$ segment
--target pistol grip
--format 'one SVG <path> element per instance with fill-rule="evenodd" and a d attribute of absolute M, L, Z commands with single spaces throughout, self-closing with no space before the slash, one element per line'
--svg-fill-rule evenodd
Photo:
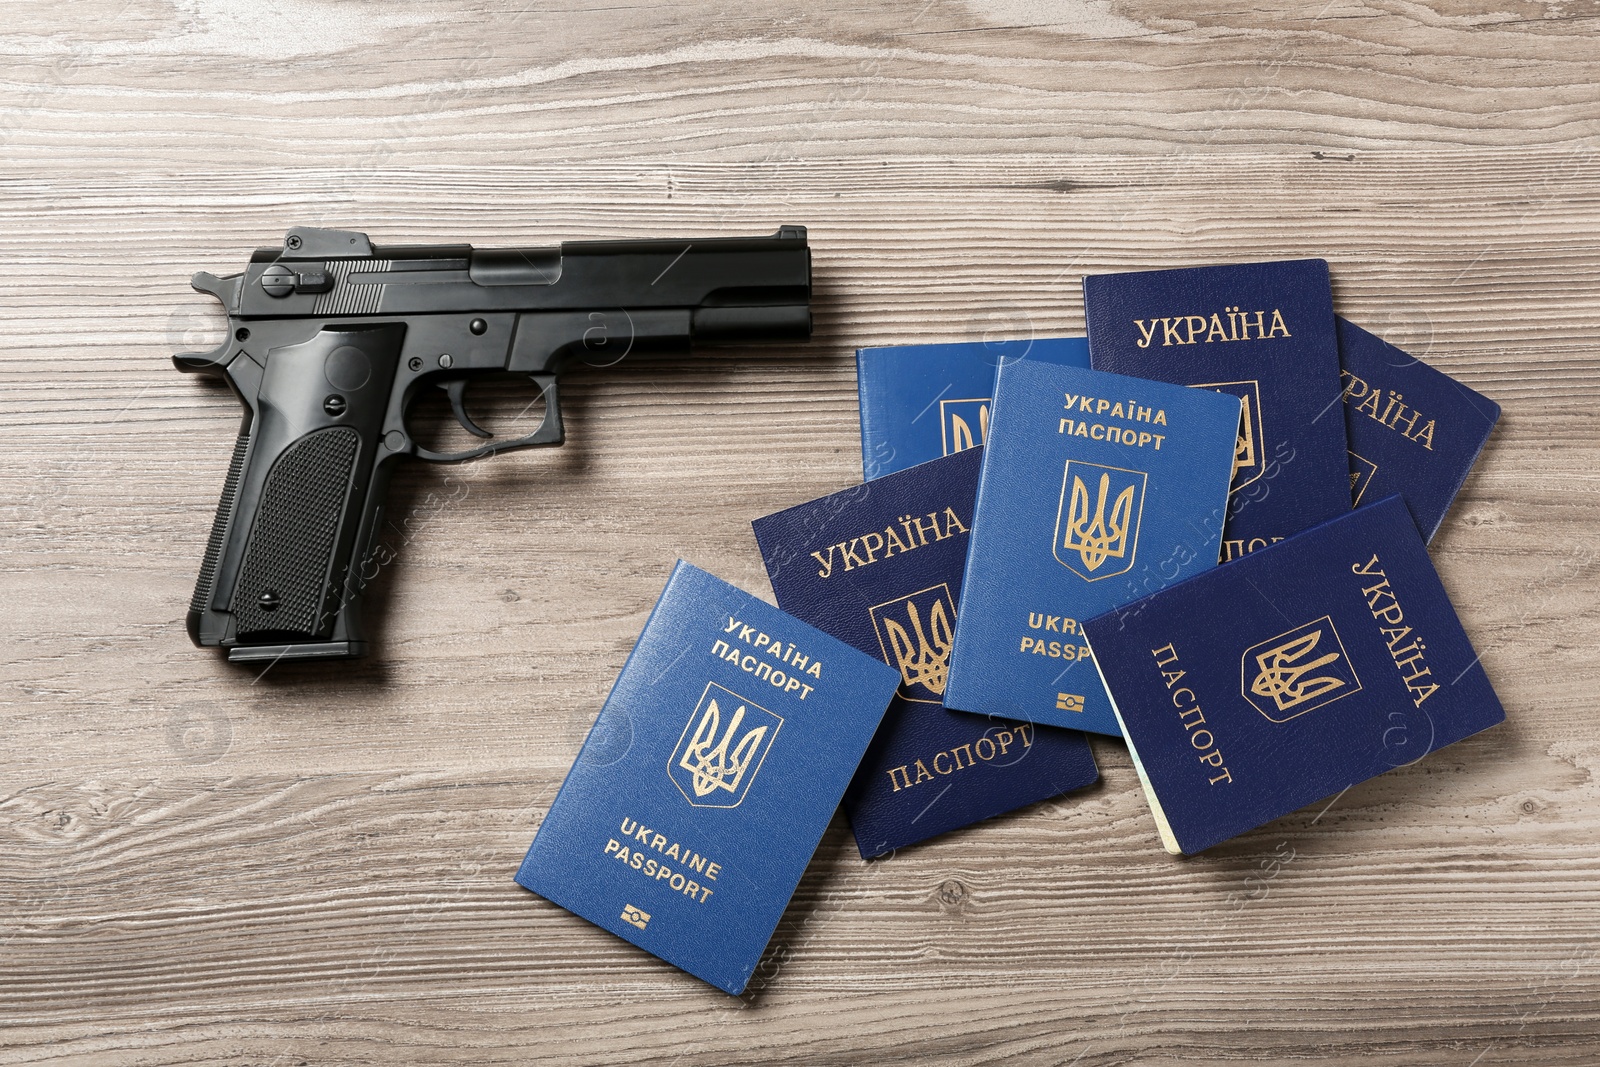
<path fill-rule="evenodd" d="M 279 455 L 265 481 L 231 601 L 238 641 L 251 642 L 266 640 L 311 641 L 326 640 L 331 636 L 343 572 L 335 557 L 335 545 L 351 493 L 352 474 L 361 443 L 357 431 L 349 427 L 329 427 L 306 434 Z"/>
<path fill-rule="evenodd" d="M 204 645 L 201 629 L 205 611 L 212 598 L 217 566 L 224 547 L 224 540 L 234 508 L 238 484 L 250 441 L 250 436 L 247 430 L 238 434 L 207 544 L 186 620 L 186 629 L 192 641 L 198 646 Z"/>
<path fill-rule="evenodd" d="M 236 445 L 189 614 L 189 633 L 197 644 L 225 647 L 234 661 L 348 657 L 364 652 L 358 609 L 363 577 L 357 559 L 374 537 L 394 455 L 382 446 L 383 424 L 406 327 L 397 323 L 368 327 L 323 327 L 307 339 L 269 349 L 261 361 L 243 353 L 228 366 L 227 376 L 251 413 Z"/>

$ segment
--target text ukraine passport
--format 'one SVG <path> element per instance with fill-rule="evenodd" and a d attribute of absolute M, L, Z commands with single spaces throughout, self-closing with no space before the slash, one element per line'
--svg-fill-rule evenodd
<path fill-rule="evenodd" d="M 1085 629 L 1126 731 L 1127 741 L 1168 852 L 1192 854 L 1501 722 L 1505 714 L 1455 614 L 1402 498 L 1391 496 L 1247 557 L 1087 622 Z"/>
<path fill-rule="evenodd" d="M 1001 368 L 960 602 L 945 703 L 950 707 L 1114 735 L 1121 732 L 1081 634 L 1079 622 L 1217 564 L 1241 407 L 1235 396 L 1089 370 L 1025 361 Z"/>
<path fill-rule="evenodd" d="M 1042 338 L 999 342 L 970 342 L 867 348 L 857 350 L 857 363 L 864 475 L 868 480 L 984 443 L 992 402 L 994 380 L 998 366 L 1025 358 L 1062 365 L 1089 367 L 1088 343 L 1082 338 Z"/>
<path fill-rule="evenodd" d="M 1356 507 L 1398 492 L 1405 500 L 1425 540 L 1432 539 L 1500 415 L 1500 405 L 1341 317 L 1338 321 L 1352 497 Z"/>
<path fill-rule="evenodd" d="M 1085 316 L 1093 368 L 1223 391 L 1239 397 L 1245 407 L 1237 444 L 1223 559 L 1224 563 L 1351 509 L 1344 421 L 1339 412 L 1340 369 L 1328 267 L 1324 260 L 1299 260 L 1089 276 L 1084 279 Z"/>
<path fill-rule="evenodd" d="M 901 687 L 843 800 L 862 855 L 869 858 L 1094 782 L 1099 777 L 1087 742 L 1081 733 L 947 710 L 942 702 L 982 455 L 976 448 L 934 460 L 756 520 L 753 525 L 779 606 L 897 669 Z"/>
<path fill-rule="evenodd" d="M 515 877 L 519 884 L 732 995 L 743 991 L 899 682 L 895 670 L 689 564 L 678 563 Z"/>

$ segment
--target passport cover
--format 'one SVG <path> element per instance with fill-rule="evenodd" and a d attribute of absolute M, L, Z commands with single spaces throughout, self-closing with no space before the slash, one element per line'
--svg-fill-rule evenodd
<path fill-rule="evenodd" d="M 1026 358 L 1060 365 L 1089 367 L 1087 340 L 1070 337 L 994 342 L 974 342 L 864 348 L 857 351 L 857 364 L 864 475 L 868 480 L 985 443 L 997 367 Z"/>
<path fill-rule="evenodd" d="M 1345 427 L 1337 409 L 1342 384 L 1327 262 L 1313 259 L 1090 276 L 1084 279 L 1085 315 L 1093 368 L 1228 392 L 1240 398 L 1245 408 L 1238 441 L 1223 554 L 1224 563 L 1351 509 Z"/>
<path fill-rule="evenodd" d="M 679 561 L 515 877 L 519 884 L 732 995 L 743 991 L 899 682 L 893 669 L 689 564 Z"/>
<path fill-rule="evenodd" d="M 1085 630 L 1110 691 L 1167 851 L 1190 855 L 1503 721 L 1505 714 L 1459 622 L 1402 498 L 1395 495 L 1087 623 Z"/>
<path fill-rule="evenodd" d="M 1120 729 L 1081 634 L 1080 622 L 1217 564 L 1241 409 L 1240 400 L 1229 395 L 1089 370 L 1023 361 L 1001 369 L 971 538 L 945 700 L 954 708 L 1119 736 Z"/>
<path fill-rule="evenodd" d="M 860 852 L 866 859 L 1094 782 L 1099 777 L 1087 740 L 1081 733 L 947 710 L 942 703 L 983 451 L 974 447 L 756 520 L 753 525 L 776 597 L 781 608 L 897 669 L 900 687 L 844 799 Z"/>
<path fill-rule="evenodd" d="M 1403 497 L 1426 541 L 1432 539 L 1500 416 L 1500 405 L 1349 321 L 1337 319 L 1342 369 L 1344 409 L 1348 441 L 1351 491 L 1355 507 L 1397 492 Z"/>

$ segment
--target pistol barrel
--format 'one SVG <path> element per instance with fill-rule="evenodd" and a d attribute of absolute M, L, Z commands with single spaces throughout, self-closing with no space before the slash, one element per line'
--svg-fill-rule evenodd
<path fill-rule="evenodd" d="M 804 227 L 784 226 L 771 236 L 566 242 L 558 247 L 476 249 L 470 246 L 380 246 L 324 236 L 334 231 L 293 231 L 283 250 L 258 249 L 239 284 L 237 314 L 243 318 L 315 318 L 480 312 L 549 312 L 628 309 L 690 309 L 696 316 L 695 339 L 710 343 L 805 339 L 809 334 L 810 268 L 810 254 Z"/>

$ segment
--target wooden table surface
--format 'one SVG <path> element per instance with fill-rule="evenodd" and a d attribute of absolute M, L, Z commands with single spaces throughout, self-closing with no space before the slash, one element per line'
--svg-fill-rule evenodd
<path fill-rule="evenodd" d="M 1588 1065 L 1600 1062 L 1600 728 L 1596 724 L 1600 484 L 1600 6 L 1592 0 L 1312 1 L 1264 11 L 1201 1 L 1175 16 L 1144 0 L 934 0 L 541 5 L 493 0 L 392 4 L 299 0 L 11 0 L 0 15 L 0 635 L 0 1064 L 1194 1064 Z M 835 819 L 747 996 L 734 1000 L 517 888 L 510 879 L 676 557 L 769 597 L 748 521 L 859 478 L 855 346 L 1079 333 L 1084 273 L 1292 256 L 1328 258 L 1340 311 L 1501 402 L 1504 418 L 1435 543 L 1434 557 L 1509 713 L 1504 725 L 1188 861 L 1164 855 L 1123 747 L 1097 739 L 1103 784 L 866 865 Z M 572 376 L 566 448 L 403 472 L 390 499 L 392 562 L 373 593 L 375 654 L 354 665 L 241 670 L 189 646 L 182 621 L 237 426 L 237 402 L 168 362 L 221 337 L 219 308 L 187 287 L 191 271 L 232 272 L 294 224 L 359 228 L 384 241 L 539 244 L 586 237 L 769 233 L 783 222 L 811 227 L 817 332 L 810 346 L 641 360 Z"/>

